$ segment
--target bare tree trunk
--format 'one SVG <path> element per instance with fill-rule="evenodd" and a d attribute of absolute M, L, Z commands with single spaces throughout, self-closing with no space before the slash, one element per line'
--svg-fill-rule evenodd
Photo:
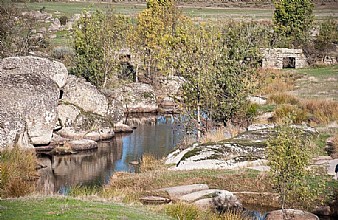
<path fill-rule="evenodd" d="M 200 105 L 198 101 L 197 108 L 197 142 L 200 143 L 201 133 L 201 126 L 200 111 Z"/>
<path fill-rule="evenodd" d="M 197 94 L 197 124 L 198 122 L 197 127 L 197 142 L 200 143 L 201 133 L 201 125 L 200 110 L 200 89 L 198 84 L 197 89 L 198 89 Z"/>

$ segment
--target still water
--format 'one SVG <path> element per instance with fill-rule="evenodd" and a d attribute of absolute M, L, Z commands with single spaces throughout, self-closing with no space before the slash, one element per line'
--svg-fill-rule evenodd
<path fill-rule="evenodd" d="M 72 155 L 45 157 L 39 158 L 41 164 L 48 166 L 40 170 L 41 177 L 38 183 L 40 190 L 46 193 L 51 193 L 58 192 L 66 195 L 70 188 L 77 185 L 96 186 L 106 184 L 109 180 L 113 173 L 118 171 L 133 172 L 137 171 L 137 167 L 130 164 L 131 161 L 140 161 L 143 154 L 150 154 L 158 158 L 162 158 L 172 151 L 182 138 L 184 133 L 182 127 L 173 116 L 166 117 L 160 116 L 148 116 L 143 118 L 132 118 L 126 121 L 126 123 L 136 128 L 132 134 L 117 134 L 116 137 L 109 141 L 100 142 L 97 149 L 93 151 L 79 153 Z"/>

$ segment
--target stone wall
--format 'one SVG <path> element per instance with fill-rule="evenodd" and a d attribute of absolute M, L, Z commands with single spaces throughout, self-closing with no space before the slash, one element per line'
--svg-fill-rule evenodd
<path fill-rule="evenodd" d="M 298 49 L 280 48 L 262 48 L 261 51 L 263 56 L 262 63 L 262 68 L 282 69 L 283 67 L 283 62 L 284 58 L 291 58 L 295 59 L 295 68 L 303 68 L 307 66 L 307 63 L 305 55 L 303 53 L 302 49 Z"/>

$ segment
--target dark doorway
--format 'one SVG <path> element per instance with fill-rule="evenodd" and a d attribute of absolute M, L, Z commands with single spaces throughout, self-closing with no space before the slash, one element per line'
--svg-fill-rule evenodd
<path fill-rule="evenodd" d="M 295 68 L 296 66 L 296 58 L 294 57 L 287 57 L 283 58 L 283 69 L 286 68 Z"/>

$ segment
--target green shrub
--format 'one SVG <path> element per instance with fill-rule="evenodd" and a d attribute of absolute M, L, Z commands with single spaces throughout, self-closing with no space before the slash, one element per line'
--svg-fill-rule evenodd
<path fill-rule="evenodd" d="M 0 154 L 1 159 L 0 162 L 0 197 L 4 198 L 9 197 L 18 197 L 26 195 L 34 191 L 35 189 L 35 184 L 34 177 L 36 177 L 36 163 L 37 159 L 34 150 L 24 149 L 15 146 L 12 148 L 6 147 Z"/>

